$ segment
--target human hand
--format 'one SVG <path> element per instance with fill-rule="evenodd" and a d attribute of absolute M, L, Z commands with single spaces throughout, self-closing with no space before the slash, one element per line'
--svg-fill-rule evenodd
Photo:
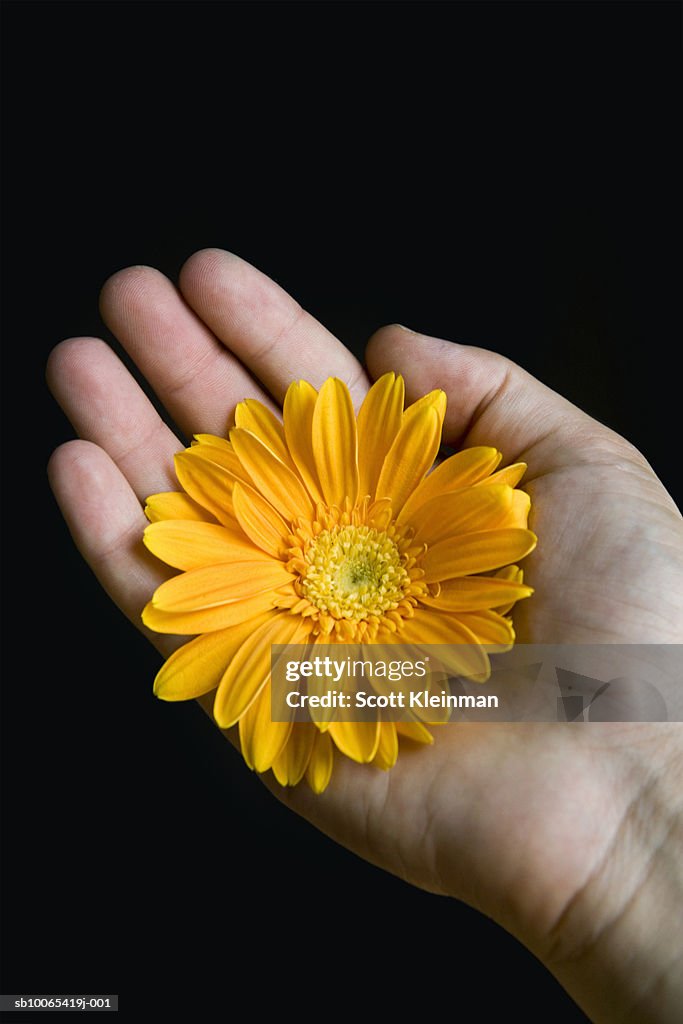
<path fill-rule="evenodd" d="M 643 1020 L 649 973 L 662 966 L 673 936 L 662 928 L 637 955 L 628 980 L 612 961 L 615 949 L 647 927 L 657 899 L 672 891 L 665 834 L 680 829 L 680 784 L 672 768 L 680 757 L 679 727 L 660 725 L 479 725 L 440 730 L 432 749 L 406 750 L 390 773 L 375 772 L 342 759 L 323 796 L 272 786 L 282 800 L 359 854 L 424 888 L 457 896 L 495 918 L 534 950 L 596 1018 L 608 1020 L 614 1006 L 641 1005 L 631 1018 Z M 404 376 L 410 401 L 437 385 L 449 395 L 443 439 L 455 446 L 490 444 L 502 449 L 506 462 L 522 459 L 530 465 L 524 485 L 533 498 L 532 526 L 543 541 L 526 565 L 536 596 L 514 611 L 518 640 L 542 643 L 683 643 L 683 528 L 675 506 L 643 458 L 630 445 L 499 356 L 389 327 L 377 332 L 368 346 L 367 365 L 372 378 L 392 368 Z M 234 404 L 247 396 L 280 402 L 291 379 L 302 377 L 317 385 L 330 375 L 345 379 L 358 402 L 369 381 L 352 355 L 267 278 L 233 256 L 211 250 L 193 255 L 181 272 L 180 293 L 156 271 L 134 267 L 111 278 L 102 294 L 102 314 L 183 431 L 224 434 Z M 182 446 L 110 349 L 94 339 L 72 339 L 55 349 L 48 370 L 51 387 L 82 439 L 60 447 L 50 463 L 51 482 L 78 546 L 112 597 L 138 627 L 140 610 L 166 575 L 140 544 L 145 522 L 140 503 L 148 494 L 175 488 L 171 458 Z M 620 926 L 598 949 L 590 944 L 613 917 Z M 597 964 L 605 973 L 601 992 L 590 984 L 590 971 Z M 164 655 L 172 651 L 173 640 L 149 634 Z M 653 1019 L 666 1020 L 666 996 L 660 995 Z M 646 890 L 635 890 L 649 863 L 654 867 Z M 625 862 L 623 878 L 612 875 L 615 858 Z M 646 810 L 650 826 L 640 827 Z"/>

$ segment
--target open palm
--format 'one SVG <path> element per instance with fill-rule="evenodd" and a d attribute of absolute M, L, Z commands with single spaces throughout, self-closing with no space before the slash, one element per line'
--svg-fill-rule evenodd
<path fill-rule="evenodd" d="M 279 797 L 330 835 L 373 862 L 426 889 L 458 896 L 498 920 L 551 964 L 575 955 L 593 921 L 588 909 L 597 895 L 610 901 L 607 864 L 647 781 L 639 766 L 663 772 L 673 743 L 671 727 L 656 725 L 465 725 L 440 729 L 433 748 L 405 745 L 396 766 L 387 774 L 338 757 L 329 790 L 317 797 L 303 786 L 285 791 L 269 782 Z M 503 452 L 504 464 L 524 459 L 530 468 L 523 484 L 532 496 L 531 528 L 539 535 L 538 549 L 525 561 L 525 573 L 536 594 L 514 610 L 518 640 L 539 643 L 683 643 L 683 522 L 674 504 L 642 456 L 629 444 L 495 353 L 424 337 L 395 326 L 381 329 L 369 342 L 366 361 L 372 379 L 391 368 L 404 375 L 408 401 L 438 386 L 449 396 L 443 439 L 452 446 L 493 445 Z M 291 379 L 304 378 L 316 386 L 331 375 L 345 380 L 358 404 L 371 379 L 348 350 L 269 279 L 234 255 L 208 249 L 192 256 L 181 272 L 179 290 L 152 268 L 130 268 L 109 279 L 102 293 L 103 318 L 141 370 L 181 431 L 224 434 L 236 403 L 247 396 L 279 404 Z M 145 525 L 141 502 L 151 493 L 176 489 L 172 455 L 183 447 L 113 351 L 102 340 L 81 338 L 64 341 L 51 355 L 48 372 L 51 388 L 82 439 L 59 447 L 49 464 L 52 486 L 78 546 L 108 592 L 139 629 L 141 610 L 165 575 L 164 567 L 145 552 L 140 539 Z M 148 635 L 165 656 L 173 649 L 173 638 Z"/>

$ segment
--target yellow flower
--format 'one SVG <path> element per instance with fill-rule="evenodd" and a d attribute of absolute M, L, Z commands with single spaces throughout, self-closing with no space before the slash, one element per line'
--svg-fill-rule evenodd
<path fill-rule="evenodd" d="M 168 658 L 155 680 L 155 694 L 168 701 L 195 698 L 215 690 L 214 717 L 222 729 L 239 723 L 240 744 L 247 764 L 260 773 L 272 769 L 280 784 L 296 785 L 304 776 L 317 793 L 329 784 L 334 749 L 355 760 L 390 769 L 397 759 L 399 734 L 430 744 L 432 735 L 421 721 L 312 724 L 271 721 L 271 644 L 352 643 L 465 644 L 481 655 L 478 669 L 485 674 L 489 662 L 483 645 L 509 646 L 515 638 L 507 612 L 515 601 L 532 594 L 515 563 L 533 549 L 537 539 L 527 528 L 529 497 L 516 487 L 526 468 L 523 462 L 498 471 L 501 454 L 492 447 L 461 450 L 431 471 L 440 446 L 446 399 L 443 391 L 435 390 L 404 410 L 404 380 L 390 372 L 373 384 L 356 417 L 347 387 L 338 379 L 328 379 L 318 392 L 305 381 L 292 383 L 285 398 L 282 423 L 260 402 L 250 399 L 238 404 L 229 440 L 199 433 L 191 447 L 176 456 L 176 472 L 183 492 L 158 494 L 148 498 L 145 544 L 153 554 L 181 572 L 158 587 L 142 615 L 146 627 L 165 634 L 197 635 Z"/>

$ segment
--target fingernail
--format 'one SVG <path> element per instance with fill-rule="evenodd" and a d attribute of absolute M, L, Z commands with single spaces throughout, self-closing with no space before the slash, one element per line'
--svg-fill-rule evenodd
<path fill-rule="evenodd" d="M 412 334 L 416 334 L 419 333 L 406 326 L 402 324 L 398 323 L 397 323 L 393 325 L 397 327 L 398 327 L 402 330 Z"/>

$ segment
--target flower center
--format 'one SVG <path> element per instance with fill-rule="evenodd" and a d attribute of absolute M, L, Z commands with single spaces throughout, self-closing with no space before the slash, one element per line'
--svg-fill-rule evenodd
<path fill-rule="evenodd" d="M 302 584 L 302 590 L 309 601 L 323 613 L 341 619 L 365 620 L 396 608 L 404 596 L 410 579 L 397 545 L 386 533 L 367 526 L 346 525 L 323 531 L 312 540 L 305 555 L 307 568 Z"/>

